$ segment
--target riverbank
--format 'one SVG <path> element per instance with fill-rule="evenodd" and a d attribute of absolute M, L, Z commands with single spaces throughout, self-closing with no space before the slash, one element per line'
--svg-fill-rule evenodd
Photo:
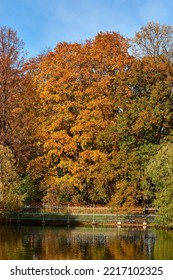
<path fill-rule="evenodd" d="M 1 216 L 1 223 L 7 223 L 22 224 L 27 225 L 25 224 L 40 225 L 75 225 L 75 226 L 79 225 L 83 225 L 114 226 L 119 227 L 123 226 L 124 227 L 131 226 L 135 227 L 144 226 L 142 227 L 148 226 L 152 226 L 156 215 L 154 214 L 123 214 L 105 213 L 107 214 L 101 213 L 72 213 L 68 212 L 64 213 L 50 212 L 20 212 L 16 213 L 9 213 L 5 215 Z"/>

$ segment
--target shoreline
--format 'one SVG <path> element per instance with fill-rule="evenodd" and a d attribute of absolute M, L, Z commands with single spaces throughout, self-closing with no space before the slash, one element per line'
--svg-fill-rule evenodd
<path fill-rule="evenodd" d="M 0 217 L 0 224 L 9 224 L 32 225 L 39 225 L 46 226 L 44 225 L 63 226 L 67 226 L 72 225 L 70 226 L 90 225 L 94 226 L 129 227 L 153 227 L 154 223 L 155 215 L 147 214 L 149 215 L 141 214 L 114 214 L 110 213 L 108 214 L 80 213 L 74 214 L 76 213 L 67 213 L 63 214 L 58 213 L 42 212 L 29 213 L 29 212 L 22 212 L 18 213 L 7 213 Z"/>

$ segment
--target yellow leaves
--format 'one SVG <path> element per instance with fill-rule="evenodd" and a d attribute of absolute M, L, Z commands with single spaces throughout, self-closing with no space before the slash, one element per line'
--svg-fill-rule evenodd
<path fill-rule="evenodd" d="M 114 188 L 112 184 L 115 178 L 110 158 L 108 156 L 115 145 L 116 131 L 116 126 L 117 116 L 125 98 L 131 97 L 131 92 L 125 82 L 131 58 L 127 52 L 128 46 L 127 41 L 121 35 L 114 33 L 101 33 L 96 36 L 94 40 L 87 41 L 84 45 L 63 43 L 58 44 L 54 52 L 44 57 L 40 62 L 35 80 L 37 92 L 41 99 L 41 109 L 39 113 L 39 126 L 40 130 L 37 135 L 41 138 L 43 155 L 44 156 L 31 164 L 37 175 L 40 171 L 44 178 L 51 175 L 60 178 L 67 175 L 70 183 L 75 186 L 79 193 L 83 193 L 87 201 L 107 201 L 110 197 Z M 58 189 L 58 184 L 51 183 Z M 107 141 L 111 132 L 111 140 Z"/>
<path fill-rule="evenodd" d="M 147 108 L 147 109 L 143 111 L 138 114 L 138 118 L 132 127 L 133 133 L 134 131 L 137 135 L 143 128 L 145 130 L 153 128 L 152 127 L 152 125 L 157 124 L 157 118 L 153 111 L 152 112 L 150 108 Z"/>
<path fill-rule="evenodd" d="M 73 193 L 73 187 L 70 182 L 67 176 L 66 176 L 59 178 L 56 176 L 46 176 L 42 182 L 42 186 L 47 192 L 43 200 L 43 203 L 50 206 L 58 206 L 58 204 L 66 202 L 67 203 L 70 199 Z"/>
<path fill-rule="evenodd" d="M 137 182 L 129 182 L 125 180 L 121 180 L 116 183 L 115 191 L 115 195 L 113 195 L 110 204 L 110 206 L 113 207 L 116 212 L 123 212 L 130 213 L 136 209 L 137 209 L 138 206 L 140 201 L 142 201 L 143 196 L 143 192 L 139 189 L 136 183 Z"/>
<path fill-rule="evenodd" d="M 110 101 L 105 97 L 101 98 L 99 98 L 88 103 L 87 108 L 89 109 L 82 110 L 78 116 L 77 117 L 75 124 L 71 129 L 72 134 L 73 133 L 74 137 L 78 143 L 80 143 L 81 146 L 83 150 L 87 148 L 92 147 L 91 143 L 95 144 L 94 143 L 95 139 L 100 131 L 104 129 L 108 124 L 110 120 L 110 118 L 113 118 L 113 114 L 112 105 Z"/>
<path fill-rule="evenodd" d="M 96 163 L 101 161 L 105 161 L 107 159 L 107 155 L 103 153 L 98 150 L 87 150 L 85 151 L 81 153 L 80 152 L 81 160 L 84 161 L 90 162 L 91 161 L 92 163 Z"/>
<path fill-rule="evenodd" d="M 39 180 L 44 178 L 44 176 L 48 173 L 50 173 L 50 169 L 51 165 L 50 159 L 44 155 L 42 156 L 38 156 L 34 159 L 30 161 L 27 168 L 27 172 L 31 174 L 32 177 L 35 181 L 35 179 L 39 179 Z"/>
<path fill-rule="evenodd" d="M 55 154 L 59 156 L 66 154 L 70 156 L 74 155 L 77 149 L 76 143 L 75 143 L 74 139 L 69 136 L 65 131 L 58 131 L 60 132 L 53 133 L 51 139 L 48 139 L 44 144 L 44 149 L 47 150 L 49 155 L 51 154 Z"/>
<path fill-rule="evenodd" d="M 87 150 L 82 152 L 81 152 L 78 159 L 73 165 L 71 171 L 72 175 L 72 180 L 75 186 L 79 187 L 81 191 L 84 187 L 85 189 L 85 184 L 93 185 L 93 182 L 95 182 L 95 185 L 99 185 L 100 182 L 101 184 L 100 188 L 102 189 L 104 184 L 103 181 L 105 178 L 103 180 L 102 176 L 104 168 L 108 165 L 108 160 L 107 155 L 103 153 L 98 150 Z M 100 181 L 99 183 L 99 179 L 100 177 Z"/>

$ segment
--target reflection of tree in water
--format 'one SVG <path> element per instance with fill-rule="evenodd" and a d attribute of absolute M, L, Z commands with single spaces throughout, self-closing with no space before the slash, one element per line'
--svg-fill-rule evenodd
<path fill-rule="evenodd" d="M 115 228 L 110 231 L 105 228 L 101 233 L 98 229 L 93 227 L 92 232 L 90 231 L 84 230 L 78 233 L 73 230 L 67 239 L 67 244 L 70 250 L 74 252 L 74 248 L 83 253 L 83 259 L 144 259 L 148 259 L 152 258 L 154 245 L 156 240 L 156 236 L 152 232 L 148 230 L 138 229 L 119 229 Z"/>
<path fill-rule="evenodd" d="M 39 259 L 39 255 L 42 250 L 43 246 L 43 243 L 42 245 L 45 236 L 44 231 L 45 230 L 41 230 L 39 226 L 39 230 L 36 228 L 24 227 L 23 230 L 22 234 L 24 246 L 25 246 L 25 254 L 24 259 Z M 29 257 L 28 255 L 29 252 Z"/>
<path fill-rule="evenodd" d="M 153 252 L 154 248 L 157 238 L 156 234 L 153 234 L 155 233 L 147 230 L 144 230 L 143 239 L 143 248 L 144 256 L 146 256 L 146 259 L 153 259 Z"/>
<path fill-rule="evenodd" d="M 94 225 L 93 227 L 88 229 L 84 229 L 80 232 L 71 232 L 70 236 L 69 237 L 71 238 L 67 238 L 67 243 L 70 249 L 71 248 L 75 248 L 77 249 L 76 253 L 80 251 L 82 259 L 107 259 L 109 254 L 109 250 L 108 252 L 106 245 L 105 247 L 106 241 L 106 236 L 104 232 L 98 232 L 95 227 Z"/>
<path fill-rule="evenodd" d="M 0 259 L 3 260 L 7 260 L 11 259 L 12 260 L 16 259 L 20 259 L 23 251 L 24 251 L 24 248 L 22 240 L 20 237 L 19 230 L 19 228 L 14 227 L 10 227 L 10 231 L 8 226 L 3 226 L 5 225 L 1 226 L 0 227 Z"/>
<path fill-rule="evenodd" d="M 161 231 L 163 230 L 128 228 L 108 228 L 90 227 L 62 227 L 19 226 L 2 226 L 0 229 L 0 259 L 77 259 L 126 259 L 173 259 L 173 232 Z"/>
<path fill-rule="evenodd" d="M 154 248 L 154 258 L 158 260 L 166 259 L 167 260 L 173 260 L 173 231 L 171 230 L 167 230 L 163 231 L 161 230 L 157 230 L 156 232 L 157 236 L 157 240 L 156 244 Z"/>
<path fill-rule="evenodd" d="M 1 226 L 0 229 L 0 259 L 14 259 L 18 260 L 29 259 L 38 259 L 38 254 L 40 250 L 42 247 L 42 237 L 40 231 L 39 232 L 34 230 L 33 227 L 11 226 L 6 225 L 8 226 Z"/>
<path fill-rule="evenodd" d="M 134 228 L 136 229 L 130 228 L 132 229 L 118 229 L 118 238 L 114 239 L 116 238 L 111 237 L 111 241 L 109 245 L 111 252 L 114 252 L 114 259 L 152 259 L 153 250 L 156 239 L 156 235 L 152 235 L 154 233 L 147 229 L 140 229 Z"/>
<path fill-rule="evenodd" d="M 82 228 L 78 229 L 68 228 L 60 228 L 46 227 L 40 231 L 40 227 L 28 228 L 23 233 L 23 242 L 25 247 L 25 251 L 30 253 L 31 259 L 107 259 L 109 255 L 109 251 L 105 245 L 106 243 L 106 238 L 104 230 L 102 233 L 97 232 L 95 234 L 95 228 Z"/>
<path fill-rule="evenodd" d="M 76 233 L 71 234 L 70 238 L 67 238 L 67 244 L 70 244 L 76 242 L 89 245 L 94 244 L 96 244 L 100 246 L 105 244 L 106 240 L 106 238 L 105 234 L 97 233 L 95 233 L 95 228 L 93 225 L 92 230 L 92 231 L 87 232 L 82 232 L 82 234 L 74 234 Z"/>

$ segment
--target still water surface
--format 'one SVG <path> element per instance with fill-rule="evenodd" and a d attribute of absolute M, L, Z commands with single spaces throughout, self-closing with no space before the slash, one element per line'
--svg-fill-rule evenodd
<path fill-rule="evenodd" d="M 0 225 L 0 260 L 26 260 L 30 259 L 49 260 L 62 260 L 66 259 L 70 260 L 74 259 L 79 260 L 85 259 L 90 260 L 112 260 L 110 259 L 118 260 L 129 259 L 133 260 L 138 259 L 169 259 L 173 260 L 173 231 L 168 231 L 152 229 L 134 228 L 121 228 L 91 227 L 48 227 L 30 226 Z"/>

